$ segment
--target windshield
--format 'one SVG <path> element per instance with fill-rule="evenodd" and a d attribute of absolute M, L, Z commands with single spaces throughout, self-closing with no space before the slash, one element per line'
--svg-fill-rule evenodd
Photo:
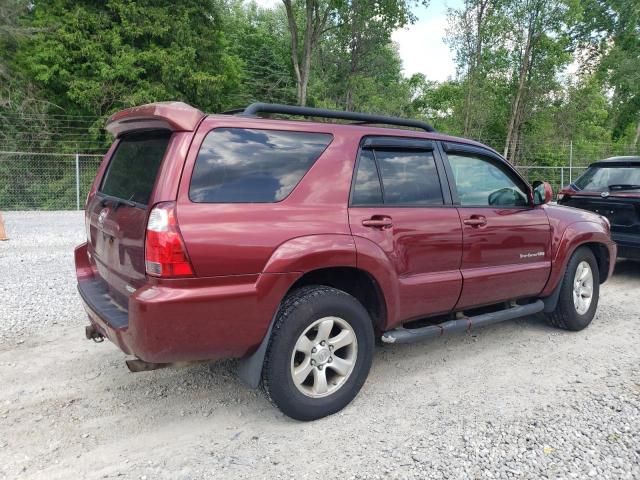
<path fill-rule="evenodd" d="M 100 189 L 101 193 L 127 201 L 132 201 L 144 205 L 148 203 L 155 181 L 158 170 L 168 144 L 171 132 L 145 132 L 128 135 L 122 138 L 111 160 L 106 172 Z"/>
<path fill-rule="evenodd" d="M 574 183 L 580 190 L 595 191 L 624 190 L 633 190 L 640 189 L 640 166 L 592 166 L 581 176 Z"/>

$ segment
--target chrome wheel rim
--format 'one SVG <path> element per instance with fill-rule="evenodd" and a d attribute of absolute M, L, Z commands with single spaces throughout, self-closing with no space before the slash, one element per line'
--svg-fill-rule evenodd
<path fill-rule="evenodd" d="M 290 370 L 293 382 L 299 391 L 306 396 L 314 398 L 325 397 L 334 393 L 342 387 L 353 371 L 356 363 L 358 350 L 357 338 L 353 329 L 348 322 L 341 318 L 332 316 L 321 318 L 312 323 L 299 337 L 293 349 Z"/>
<path fill-rule="evenodd" d="M 593 272 L 588 262 L 583 261 L 578 264 L 575 275 L 573 285 L 573 296 L 574 306 L 578 314 L 583 315 L 589 310 L 593 297 Z"/>

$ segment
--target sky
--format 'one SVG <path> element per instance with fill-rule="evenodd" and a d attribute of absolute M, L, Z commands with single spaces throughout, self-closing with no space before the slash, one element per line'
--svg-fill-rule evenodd
<path fill-rule="evenodd" d="M 428 80 L 443 81 L 454 77 L 455 73 L 454 55 L 444 42 L 445 31 L 447 26 L 446 14 L 448 8 L 459 8 L 462 4 L 462 0 L 431 0 L 429 6 L 416 8 L 414 12 L 418 19 L 414 24 L 394 32 L 392 38 L 398 45 L 403 64 L 405 76 L 410 76 L 415 73 L 423 73 Z"/>
<path fill-rule="evenodd" d="M 464 0 L 431 0 L 428 7 L 419 6 L 413 10 L 418 20 L 414 24 L 394 32 L 391 39 L 399 45 L 399 50 L 403 63 L 404 75 L 408 77 L 415 73 L 423 73 L 428 80 L 443 81 L 455 76 L 455 67 L 453 54 L 444 42 L 447 8 L 459 8 Z M 258 4 L 267 7 L 272 7 L 278 4 L 280 0 L 257 0 Z"/>

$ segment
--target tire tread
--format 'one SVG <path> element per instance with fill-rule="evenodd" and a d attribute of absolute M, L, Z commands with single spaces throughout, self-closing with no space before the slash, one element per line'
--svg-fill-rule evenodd
<path fill-rule="evenodd" d="M 594 278 L 594 299 L 592 300 L 597 307 L 599 292 L 599 278 L 598 264 L 592 251 L 587 247 L 579 247 L 572 255 L 568 263 L 561 281 L 562 282 L 560 296 L 554 312 L 545 313 L 545 318 L 548 324 L 556 328 L 573 331 L 577 331 L 586 327 L 591 322 L 591 318 L 586 324 L 580 324 L 575 310 L 573 306 L 573 299 L 566 299 L 567 295 L 572 295 L 573 276 L 575 273 L 575 267 L 580 260 L 591 260 L 592 270 Z M 571 304 L 570 308 L 567 304 Z"/>
<path fill-rule="evenodd" d="M 283 301 L 279 309 L 272 331 L 268 345 L 263 366 L 261 380 L 261 388 L 267 398 L 272 405 L 278 407 L 272 397 L 270 389 L 270 380 L 268 375 L 271 357 L 270 353 L 273 343 L 280 334 L 283 326 L 286 322 L 289 315 L 303 304 L 315 297 L 329 294 L 333 295 L 338 294 L 349 296 L 348 294 L 335 288 L 321 285 L 308 285 L 300 288 L 288 294 Z"/>

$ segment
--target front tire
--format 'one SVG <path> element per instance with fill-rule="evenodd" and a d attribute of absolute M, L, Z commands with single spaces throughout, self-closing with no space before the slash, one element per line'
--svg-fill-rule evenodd
<path fill-rule="evenodd" d="M 374 335 L 371 320 L 366 310 L 358 300 L 343 291 L 328 286 L 307 286 L 293 292 L 286 297 L 275 321 L 262 372 L 262 387 L 270 401 L 285 414 L 297 420 L 309 421 L 333 414 L 348 405 L 364 384 L 372 363 L 374 344 Z"/>
<path fill-rule="evenodd" d="M 586 247 L 582 247 L 575 251 L 568 263 L 563 280 L 557 306 L 553 312 L 546 314 L 547 322 L 555 327 L 573 331 L 578 331 L 587 327 L 591 322 L 596 312 L 599 299 L 599 271 L 596 259 L 592 251 Z"/>

